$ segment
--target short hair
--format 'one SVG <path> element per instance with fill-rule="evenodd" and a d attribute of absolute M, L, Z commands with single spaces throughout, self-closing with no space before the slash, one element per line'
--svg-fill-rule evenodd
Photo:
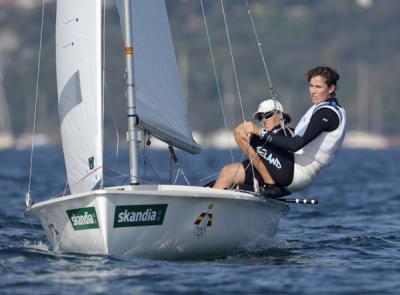
<path fill-rule="evenodd" d="M 282 117 L 285 125 L 291 123 L 291 119 L 292 120 L 289 114 L 285 113 L 282 113 Z"/>
<path fill-rule="evenodd" d="M 315 68 L 311 69 L 306 73 L 307 80 L 309 83 L 311 79 L 317 76 L 321 76 L 325 78 L 326 79 L 326 83 L 328 86 L 335 85 L 336 87 L 337 81 L 338 81 L 340 77 L 336 69 L 333 69 L 327 66 L 321 65 Z"/>

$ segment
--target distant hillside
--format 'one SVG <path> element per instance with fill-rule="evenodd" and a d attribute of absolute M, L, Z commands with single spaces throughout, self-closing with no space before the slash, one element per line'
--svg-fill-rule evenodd
<path fill-rule="evenodd" d="M 331 0 L 323 1 L 249 0 L 272 79 L 287 111 L 292 114 L 295 122 L 309 105 L 309 101 L 304 73 L 309 68 L 319 64 L 327 64 L 337 68 L 341 75 L 338 97 L 349 113 L 349 128 L 378 129 L 387 134 L 398 133 L 400 124 L 397 112 L 399 85 L 395 74 L 400 68 L 400 0 L 373 1 L 369 8 L 356 4 L 361 1 Z M 223 123 L 217 90 L 213 74 L 199 1 L 180 0 L 176 1 L 166 1 L 169 13 L 189 111 L 192 128 L 201 132 L 210 132 L 222 127 Z M 0 63 L 4 71 L 6 91 L 12 113 L 14 130 L 18 133 L 31 129 L 34 100 L 41 15 L 41 7 L 26 9 L 9 6 L 0 8 Z M 224 1 L 246 119 L 250 119 L 260 100 L 269 96 L 265 73 L 244 1 L 230 0 Z M 55 2 L 46 5 L 39 95 L 40 99 L 38 111 L 39 130 L 58 137 L 58 119 L 54 56 L 54 38 Z M 233 126 L 242 120 L 226 37 L 220 1 L 204 0 L 205 8 L 229 125 Z M 106 34 L 107 44 L 106 53 L 107 107 L 112 106 L 121 135 L 125 128 L 124 92 L 122 44 L 118 16 L 111 5 L 107 12 L 106 22 L 109 26 Z M 110 112 L 106 114 L 107 138 L 112 138 L 114 131 Z"/>

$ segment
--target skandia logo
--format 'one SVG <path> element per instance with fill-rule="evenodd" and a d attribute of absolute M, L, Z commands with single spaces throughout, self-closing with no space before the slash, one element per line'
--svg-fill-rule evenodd
<path fill-rule="evenodd" d="M 148 205 L 136 205 L 116 206 L 115 210 L 114 221 L 114 227 L 128 227 L 139 226 L 156 225 L 162 225 L 168 204 L 150 204 Z"/>
<path fill-rule="evenodd" d="M 68 210 L 66 211 L 74 229 L 75 230 L 81 230 L 88 229 L 99 228 L 99 224 L 97 218 L 95 207 L 89 207 L 85 208 L 81 208 Z"/>
<path fill-rule="evenodd" d="M 77 215 L 79 216 L 72 215 L 71 220 L 72 221 L 74 226 L 83 225 L 95 224 L 96 223 L 92 215 L 88 214 L 88 212 L 84 212 L 84 215 Z"/>

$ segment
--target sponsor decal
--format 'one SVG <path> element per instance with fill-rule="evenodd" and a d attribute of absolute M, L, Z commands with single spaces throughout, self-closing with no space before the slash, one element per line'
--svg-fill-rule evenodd
<path fill-rule="evenodd" d="M 194 228 L 194 233 L 197 238 L 200 239 L 205 235 L 207 231 L 207 227 L 212 227 L 213 215 L 211 212 L 212 208 L 213 208 L 213 204 L 209 204 L 208 209 L 206 212 L 202 212 L 196 219 L 194 223 L 195 227 Z"/>
<path fill-rule="evenodd" d="M 86 208 L 81 208 L 68 210 L 66 211 L 74 229 L 75 230 L 82 230 L 99 228 L 99 224 L 97 218 L 95 207 L 88 207 Z"/>
<path fill-rule="evenodd" d="M 94 157 L 93 156 L 89 158 L 88 159 L 88 165 L 90 169 L 90 170 L 94 169 Z"/>
<path fill-rule="evenodd" d="M 162 225 L 167 208 L 168 204 L 149 204 L 147 205 L 134 205 L 116 206 L 115 210 L 114 221 L 114 228 L 119 227 L 130 227 L 141 226 L 158 225 Z"/>

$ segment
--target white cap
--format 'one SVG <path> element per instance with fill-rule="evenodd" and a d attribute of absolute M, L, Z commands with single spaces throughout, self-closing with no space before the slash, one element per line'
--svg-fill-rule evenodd
<path fill-rule="evenodd" d="M 253 118 L 256 119 L 261 115 L 268 112 L 275 111 L 283 112 L 283 108 L 281 104 L 278 100 L 268 99 L 269 100 L 265 100 L 262 102 L 260 104 L 257 111 L 253 114 Z"/>

